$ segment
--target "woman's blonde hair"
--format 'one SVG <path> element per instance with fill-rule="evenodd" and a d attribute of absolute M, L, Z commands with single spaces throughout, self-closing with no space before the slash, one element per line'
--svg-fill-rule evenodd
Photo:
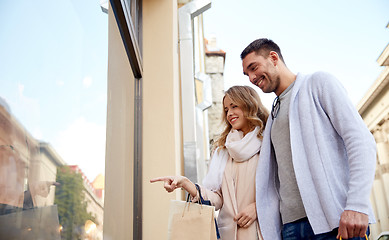
<path fill-rule="evenodd" d="M 224 109 L 224 101 L 225 97 L 229 97 L 233 103 L 240 107 L 249 124 L 250 130 L 253 130 L 257 126 L 261 128 L 258 134 L 258 138 L 263 139 L 262 134 L 264 130 L 269 113 L 262 103 L 258 94 L 254 89 L 248 86 L 233 86 L 226 91 L 222 101 L 223 105 L 222 123 L 225 125 L 225 129 L 220 135 L 213 143 L 213 151 L 217 148 L 225 148 L 225 144 L 226 140 L 228 134 L 232 128 L 231 124 L 227 121 L 227 113 Z"/>

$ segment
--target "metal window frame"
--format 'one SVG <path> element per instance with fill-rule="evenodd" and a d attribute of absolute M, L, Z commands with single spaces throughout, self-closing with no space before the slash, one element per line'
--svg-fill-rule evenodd
<path fill-rule="evenodd" d="M 134 103 L 134 170 L 133 189 L 134 193 L 133 198 L 133 239 L 142 239 L 142 158 L 142 114 L 143 110 L 142 103 L 143 94 L 142 87 L 143 65 L 142 58 L 142 0 L 110 0 L 110 1 L 123 42 L 135 80 L 134 87 L 135 96 Z M 131 8 L 136 15 L 131 17 Z"/>
<path fill-rule="evenodd" d="M 132 69 L 134 74 L 134 77 L 138 79 L 142 78 L 143 72 L 143 67 L 141 51 L 142 35 L 142 0 L 110 0 L 111 4 L 119 29 L 130 63 Z M 131 9 L 127 6 L 133 6 L 137 11 L 137 21 L 138 22 L 134 23 L 131 15 Z M 129 2 L 131 4 L 126 4 Z"/>

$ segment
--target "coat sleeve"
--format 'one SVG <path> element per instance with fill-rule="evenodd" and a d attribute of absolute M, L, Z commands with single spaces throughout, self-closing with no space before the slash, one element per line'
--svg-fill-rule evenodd
<path fill-rule="evenodd" d="M 368 214 L 370 193 L 374 179 L 376 159 L 376 144 L 373 137 L 356 109 L 348 97 L 344 88 L 337 79 L 328 73 L 320 72 L 314 74 L 312 84 L 313 94 L 317 94 L 321 106 L 324 110 L 334 128 L 342 139 L 346 150 L 349 169 L 349 188 L 347 192 L 347 200 L 345 210 L 352 210 Z"/>
<path fill-rule="evenodd" d="M 219 210 L 223 205 L 223 200 L 222 193 L 220 189 L 217 191 L 212 191 L 200 185 L 201 193 L 204 199 L 209 200 L 210 200 L 212 205 L 215 206 L 215 210 Z"/>

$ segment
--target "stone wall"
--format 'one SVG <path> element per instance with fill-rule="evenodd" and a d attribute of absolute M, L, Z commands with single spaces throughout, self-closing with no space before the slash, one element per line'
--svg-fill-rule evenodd
<path fill-rule="evenodd" d="M 224 64 L 225 54 L 219 52 L 218 54 L 214 53 L 207 53 L 205 59 L 206 73 L 210 76 L 211 80 L 212 88 L 212 106 L 208 110 L 209 137 L 211 143 L 214 138 L 220 134 L 223 129 L 223 125 L 221 121 L 223 110 L 222 99 L 224 95 L 224 75 L 223 77 L 224 69 Z"/>

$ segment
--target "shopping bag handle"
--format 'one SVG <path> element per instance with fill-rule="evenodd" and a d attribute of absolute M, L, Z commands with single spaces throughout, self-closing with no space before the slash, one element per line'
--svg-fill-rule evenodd
<path fill-rule="evenodd" d="M 365 236 L 366 240 L 369 240 L 367 236 L 367 234 L 365 234 Z M 342 240 L 342 237 L 340 236 L 339 240 Z"/>
<path fill-rule="evenodd" d="M 206 204 L 207 206 L 209 203 L 210 206 L 210 202 L 207 204 L 208 203 L 205 203 L 205 201 L 203 197 L 202 198 L 201 190 L 198 184 L 196 182 L 195 186 L 199 194 L 200 201 L 199 199 L 200 204 Z"/>
<path fill-rule="evenodd" d="M 188 193 L 186 201 L 186 204 L 189 204 L 193 202 L 189 199 L 191 199 L 189 191 Z M 202 209 L 202 204 L 204 204 L 203 200 L 204 202 L 204 200 L 201 196 L 201 192 L 200 195 L 201 201 L 200 199 L 199 203 L 201 206 Z"/>
<path fill-rule="evenodd" d="M 187 199 L 185 203 L 182 215 L 183 218 L 185 214 L 185 209 L 186 211 L 186 208 L 189 213 L 189 208 L 192 203 L 190 200 L 190 194 L 188 193 Z M 201 215 L 202 206 L 202 203 L 200 203 L 200 207 L 199 211 Z"/>

